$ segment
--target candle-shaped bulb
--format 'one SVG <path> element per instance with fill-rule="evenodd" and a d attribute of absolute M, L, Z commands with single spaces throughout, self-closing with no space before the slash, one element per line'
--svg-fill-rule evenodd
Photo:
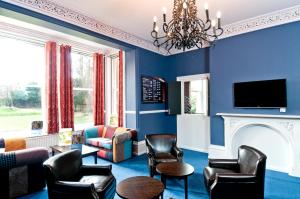
<path fill-rule="evenodd" d="M 157 26 L 153 29 L 157 32 L 159 31 L 159 27 Z"/>
<path fill-rule="evenodd" d="M 163 14 L 166 14 L 167 13 L 167 9 L 168 8 L 164 7 L 162 9 Z"/>
<path fill-rule="evenodd" d="M 221 13 L 219 10 L 217 13 L 218 27 L 216 28 L 221 29 Z"/>
<path fill-rule="evenodd" d="M 211 22 L 212 27 L 215 27 L 216 26 L 216 22 L 217 21 L 213 20 Z"/>
<path fill-rule="evenodd" d="M 207 10 L 208 10 L 208 5 L 207 1 L 204 5 L 204 9 Z"/>
<path fill-rule="evenodd" d="M 206 2 L 204 5 L 206 17 L 206 18 L 207 23 L 210 19 L 209 18 L 209 16 L 208 3 Z"/>
<path fill-rule="evenodd" d="M 157 17 L 155 16 L 153 18 L 153 20 L 156 24 L 157 20 Z"/>
<path fill-rule="evenodd" d="M 183 8 L 186 9 L 187 9 L 187 3 L 185 1 L 183 4 Z"/>
<path fill-rule="evenodd" d="M 219 10 L 217 13 L 217 18 L 220 19 L 221 17 L 221 12 Z"/>

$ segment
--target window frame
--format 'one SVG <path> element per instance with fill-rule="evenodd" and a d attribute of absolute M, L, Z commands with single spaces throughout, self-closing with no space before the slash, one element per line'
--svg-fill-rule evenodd
<path fill-rule="evenodd" d="M 209 73 L 205 73 L 203 74 L 191 75 L 187 76 L 183 76 L 177 77 L 177 81 L 181 82 L 181 115 L 203 115 L 208 116 L 209 112 L 209 83 L 210 75 Z M 196 80 L 205 80 L 207 81 L 206 85 L 203 86 L 203 94 L 205 95 L 204 98 L 205 100 L 203 110 L 205 111 L 202 113 L 185 113 L 185 106 L 184 108 L 185 102 L 184 87 L 184 83 L 187 82 L 195 81 Z"/>

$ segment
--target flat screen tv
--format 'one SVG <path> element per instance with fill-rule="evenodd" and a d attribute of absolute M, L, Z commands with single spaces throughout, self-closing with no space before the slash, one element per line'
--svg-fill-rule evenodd
<path fill-rule="evenodd" d="M 234 83 L 233 87 L 234 97 L 234 107 L 243 108 L 276 108 L 287 107 L 286 86 L 286 79 L 276 79 L 274 80 L 266 80 L 260 81 L 242 82 Z"/>

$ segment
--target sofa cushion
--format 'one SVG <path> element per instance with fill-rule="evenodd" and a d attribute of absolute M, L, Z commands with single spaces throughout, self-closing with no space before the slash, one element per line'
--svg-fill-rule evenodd
<path fill-rule="evenodd" d="M 88 128 L 87 127 L 84 131 L 85 138 L 86 140 L 90 138 L 94 138 L 98 137 L 98 127 L 96 126 L 94 127 Z"/>
<path fill-rule="evenodd" d="M 104 127 L 104 125 L 99 125 L 98 128 L 98 137 L 103 137 Z"/>
<path fill-rule="evenodd" d="M 86 143 L 93 146 L 98 147 L 106 148 L 107 149 L 112 150 L 112 140 L 107 138 L 103 138 L 99 137 L 101 138 L 91 138 L 87 139 Z"/>
<path fill-rule="evenodd" d="M 215 180 L 216 173 L 236 173 L 236 171 L 231 170 L 227 169 L 217 168 L 206 167 L 204 170 L 204 174 L 205 182 L 206 187 L 210 187 L 213 183 Z"/>
<path fill-rule="evenodd" d="M 26 143 L 25 138 L 6 138 L 5 141 L 5 150 L 6 152 L 19 150 L 24 149 L 26 149 Z"/>
<path fill-rule="evenodd" d="M 155 160 L 157 163 L 166 162 L 176 162 L 178 161 L 177 158 L 170 153 L 156 153 L 155 156 Z"/>
<path fill-rule="evenodd" d="M 107 126 L 106 129 L 106 130 L 104 137 L 106 138 L 110 138 L 111 140 L 115 132 L 116 128 L 116 127 Z"/>
<path fill-rule="evenodd" d="M 0 148 L 5 148 L 5 142 L 4 138 L 0 138 Z"/>
<path fill-rule="evenodd" d="M 114 179 L 115 178 L 111 175 L 90 175 L 88 176 L 83 176 L 80 180 L 81 183 L 88 184 L 94 184 L 95 188 L 97 192 L 101 192 L 102 191 L 112 183 L 113 183 Z"/>

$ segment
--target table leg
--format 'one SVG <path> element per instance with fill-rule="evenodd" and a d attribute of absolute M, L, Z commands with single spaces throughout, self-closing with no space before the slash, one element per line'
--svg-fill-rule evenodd
<path fill-rule="evenodd" d="M 97 152 L 94 156 L 94 161 L 96 165 L 97 163 Z"/>
<path fill-rule="evenodd" d="M 185 199 L 188 199 L 188 177 L 186 176 L 184 177 L 185 189 Z"/>
<path fill-rule="evenodd" d="M 54 150 L 52 148 L 52 156 L 56 155 L 55 154 Z"/>
<path fill-rule="evenodd" d="M 166 188 L 166 178 L 162 173 L 161 176 L 161 181 L 164 185 L 164 188 Z"/>

